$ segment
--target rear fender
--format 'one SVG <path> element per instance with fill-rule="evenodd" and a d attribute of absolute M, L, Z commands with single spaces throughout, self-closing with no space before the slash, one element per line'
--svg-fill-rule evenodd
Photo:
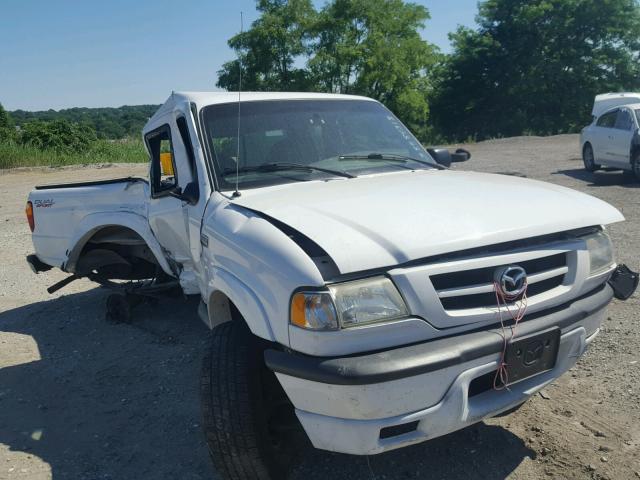
<path fill-rule="evenodd" d="M 161 267 L 168 275 L 175 276 L 162 251 L 162 248 L 152 232 L 145 217 L 131 212 L 102 212 L 88 215 L 79 223 L 69 244 L 68 256 L 67 260 L 63 266 L 63 270 L 70 272 L 74 272 L 77 266 L 78 259 L 84 247 L 91 237 L 102 228 L 110 226 L 116 226 L 129 228 L 138 234 L 146 243 Z"/>

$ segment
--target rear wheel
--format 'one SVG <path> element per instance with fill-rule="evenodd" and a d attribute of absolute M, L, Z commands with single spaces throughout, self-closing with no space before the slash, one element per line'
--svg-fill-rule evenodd
<path fill-rule="evenodd" d="M 599 169 L 601 166 L 595 163 L 594 151 L 590 143 L 586 143 L 583 148 L 583 161 L 586 171 L 593 172 Z"/>
<path fill-rule="evenodd" d="M 305 444 L 306 437 L 295 415 L 294 409 L 273 373 L 267 369 L 263 361 L 264 342 L 252 335 L 245 323 L 240 319 L 219 325 L 214 329 L 210 352 L 204 359 L 201 380 L 201 395 L 205 434 L 212 459 L 222 478 L 236 480 L 274 480 L 284 478 L 301 446 Z"/>

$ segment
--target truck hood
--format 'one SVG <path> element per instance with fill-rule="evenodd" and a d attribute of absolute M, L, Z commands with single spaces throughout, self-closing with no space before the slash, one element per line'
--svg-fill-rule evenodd
<path fill-rule="evenodd" d="M 552 184 L 510 176 L 470 172 L 421 170 L 318 182 L 305 182 L 245 191 L 233 202 L 267 215 L 290 226 L 316 242 L 331 256 L 342 274 L 396 265 L 420 258 L 589 226 L 607 224 L 624 220 L 622 214 L 609 204 L 586 194 Z"/>

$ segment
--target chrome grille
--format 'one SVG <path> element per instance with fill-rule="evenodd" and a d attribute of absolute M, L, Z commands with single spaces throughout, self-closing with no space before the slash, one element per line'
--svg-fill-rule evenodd
<path fill-rule="evenodd" d="M 495 306 L 496 301 L 494 291 L 494 274 L 496 269 L 509 264 L 498 264 L 490 266 L 433 275 L 430 277 L 433 286 L 445 310 L 451 311 Z M 565 276 L 569 271 L 567 260 L 567 252 L 555 254 L 513 263 L 525 269 L 527 273 L 528 289 L 528 297 L 531 298 L 546 292 L 563 284 Z"/>

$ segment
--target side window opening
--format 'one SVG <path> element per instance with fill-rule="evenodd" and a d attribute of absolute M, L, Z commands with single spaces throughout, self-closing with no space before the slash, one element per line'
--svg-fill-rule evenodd
<path fill-rule="evenodd" d="M 633 121 L 629 112 L 625 109 L 620 109 L 616 119 L 615 128 L 626 131 L 631 130 L 633 125 Z"/>
<path fill-rule="evenodd" d="M 608 128 L 614 128 L 616 121 L 618 110 L 613 111 L 604 114 L 598 119 L 597 126 Z"/>
<path fill-rule="evenodd" d="M 176 172 L 170 128 L 167 124 L 151 132 L 145 137 L 151 156 L 151 179 L 152 195 L 157 196 L 163 193 L 173 190 L 178 184 Z"/>

